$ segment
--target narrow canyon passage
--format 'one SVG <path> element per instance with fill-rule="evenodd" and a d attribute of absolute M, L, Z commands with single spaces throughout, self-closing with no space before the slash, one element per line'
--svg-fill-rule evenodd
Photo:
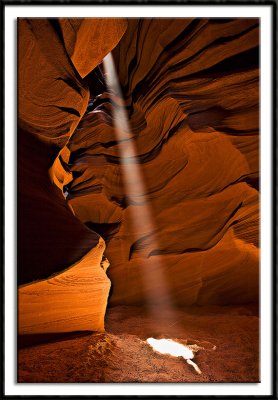
<path fill-rule="evenodd" d="M 18 285 L 18 382 L 259 382 L 259 376 L 259 82 L 259 21 L 254 18 L 178 18 L 118 19 L 92 18 L 24 19 L 18 20 Z M 192 361 L 199 366 L 201 374 L 182 358 L 156 352 L 146 342 L 148 338 L 171 339 L 197 350 Z"/>

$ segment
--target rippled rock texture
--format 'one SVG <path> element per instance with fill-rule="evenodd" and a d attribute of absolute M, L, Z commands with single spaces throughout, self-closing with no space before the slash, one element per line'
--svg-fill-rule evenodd
<path fill-rule="evenodd" d="M 110 285 L 110 281 L 104 271 L 107 266 L 103 253 L 105 246 L 103 239 L 74 216 L 60 190 L 63 184 L 56 181 L 58 187 L 51 182 L 48 171 L 57 156 L 54 166 L 58 166 L 59 150 L 66 154 L 64 146 L 77 127 L 87 108 L 90 95 L 89 85 L 81 78 L 89 71 L 93 69 L 116 44 L 126 29 L 126 21 L 122 20 L 50 19 L 19 19 L 18 26 L 18 187 L 18 266 L 19 300 L 19 333 L 24 334 L 81 330 L 103 330 L 105 312 Z"/>
<path fill-rule="evenodd" d="M 74 19 L 55 19 L 19 20 L 19 264 L 18 269 L 19 283 L 26 283 L 63 271 L 91 250 L 102 236 L 106 244 L 105 255 L 110 263 L 108 273 L 112 286 L 109 305 L 140 305 L 147 302 L 159 303 L 159 294 L 166 285 L 174 305 L 240 304 L 258 301 L 259 251 L 258 229 L 259 213 L 259 19 L 110 19 Z M 128 142 L 132 142 L 136 150 L 136 163 L 143 182 L 138 182 L 130 169 L 132 186 L 127 188 L 124 181 L 121 154 Z M 124 99 L 117 99 L 106 83 L 102 60 L 111 50 Z M 114 108 L 123 108 L 128 116 L 129 130 L 122 141 L 116 140 Z M 146 208 L 153 223 L 137 224 L 133 220 L 146 221 Z M 136 190 L 138 186 L 144 188 L 144 192 Z"/>

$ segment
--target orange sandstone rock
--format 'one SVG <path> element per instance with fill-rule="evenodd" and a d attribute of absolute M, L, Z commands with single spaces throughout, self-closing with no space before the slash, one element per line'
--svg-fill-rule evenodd
<path fill-rule="evenodd" d="M 19 53 L 19 123 L 29 134 L 36 135 L 45 143 L 54 143 L 55 147 L 42 169 L 66 198 L 74 220 L 86 225 L 84 235 L 93 239 L 94 231 L 106 240 L 105 254 L 111 265 L 108 272 L 112 285 L 110 305 L 158 303 L 163 284 L 168 287 L 173 303 L 181 306 L 195 304 L 240 304 L 258 301 L 259 242 L 258 238 L 259 224 L 259 27 L 257 19 L 158 19 L 154 18 L 107 21 L 91 19 L 20 21 L 21 49 Z M 117 99 L 111 88 L 106 87 L 102 65 L 96 65 L 114 47 L 112 52 L 124 99 Z M 134 169 L 130 169 L 130 188 L 126 187 L 121 164 L 121 151 L 131 141 L 136 149 L 136 164 L 142 176 L 144 193 L 137 192 L 142 186 Z M 117 141 L 113 109 L 125 107 L 130 128 L 121 142 Z M 32 186 L 31 199 L 35 198 L 43 181 L 36 177 L 36 185 Z M 151 217 L 151 222 L 134 224 L 134 214 L 137 221 L 146 221 L 146 215 Z M 164 278 L 158 281 L 157 269 Z M 102 33 L 105 29 L 108 33 L 105 41 Z"/>
<path fill-rule="evenodd" d="M 86 111 L 89 99 L 89 86 L 82 78 L 85 73 L 89 73 L 118 42 L 126 29 L 126 23 L 123 19 L 103 20 L 75 20 L 75 36 L 69 28 L 71 21 L 65 19 L 29 18 L 20 18 L 18 22 L 18 193 L 18 259 L 19 309 L 19 332 L 23 334 L 83 330 L 103 330 L 105 312 L 110 285 L 109 280 L 101 266 L 104 243 L 99 249 L 100 236 L 85 226 L 75 217 L 60 190 L 72 181 L 72 173 L 66 166 L 70 159 L 69 149 L 65 146 Z M 55 173 L 49 175 L 49 170 L 54 162 Z M 107 37 L 103 40 L 103 28 Z"/>
<path fill-rule="evenodd" d="M 100 264 L 105 246 L 104 242 L 101 238 L 99 243 L 87 254 L 79 261 L 68 269 L 46 279 L 18 287 L 18 309 L 19 313 L 18 328 L 19 335 L 41 334 L 50 333 L 80 331 L 104 331 L 104 319 L 110 286 L 110 282 Z"/>

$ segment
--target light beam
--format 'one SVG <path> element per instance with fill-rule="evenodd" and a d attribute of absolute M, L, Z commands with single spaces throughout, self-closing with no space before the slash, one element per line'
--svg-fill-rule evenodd
<path fill-rule="evenodd" d="M 149 246 L 154 249 L 159 248 L 155 235 L 155 226 L 147 196 L 147 190 L 138 159 L 134 137 L 130 128 L 129 124 L 123 96 L 116 71 L 112 55 L 110 52 L 103 61 L 106 83 L 111 97 L 113 110 L 113 118 L 121 162 L 125 193 L 128 199 L 132 229 L 139 240 L 139 233 L 144 229 L 151 233 L 149 242 Z M 163 273 L 163 269 L 161 263 L 157 257 L 153 257 L 151 269 L 143 277 L 144 292 L 146 297 L 146 301 L 149 308 L 155 303 L 160 306 L 165 309 L 173 309 L 170 294 Z M 140 214 L 137 208 L 131 205 L 140 203 Z M 158 311 L 157 307 L 154 313 L 156 315 Z M 155 282 L 156 289 L 151 283 Z M 164 311 L 160 307 L 160 312 Z"/>

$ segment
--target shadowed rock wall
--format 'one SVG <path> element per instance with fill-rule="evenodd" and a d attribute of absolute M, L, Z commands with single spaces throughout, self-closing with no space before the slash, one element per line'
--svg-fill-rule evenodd
<path fill-rule="evenodd" d="M 122 19 L 105 21 L 98 19 L 32 19 L 18 19 L 18 270 L 18 283 L 22 284 L 47 277 L 52 274 L 61 271 L 80 259 L 99 242 L 99 235 L 89 229 L 73 215 L 60 190 L 50 182 L 49 170 L 60 150 L 65 145 L 87 109 L 90 93 L 88 84 L 81 78 L 85 68 L 82 63 L 88 58 L 88 66 L 93 69 L 116 44 L 125 30 L 126 22 Z M 99 39 L 99 27 L 106 30 L 107 35 L 105 40 Z M 68 154 L 65 147 L 62 154 Z M 98 43 L 98 52 L 94 50 Z M 85 51 L 87 58 L 83 57 Z"/>
<path fill-rule="evenodd" d="M 117 143 L 113 118 L 113 105 L 106 87 L 102 66 L 95 67 L 102 57 L 97 55 L 95 65 L 91 60 L 97 50 L 87 51 L 90 41 L 71 33 L 82 50 L 76 53 L 73 45 L 65 41 L 63 49 L 67 49 L 67 63 L 60 54 L 59 69 L 52 80 L 53 98 L 43 112 L 31 112 L 33 105 L 18 115 L 31 131 L 56 143 L 60 150 L 50 171 L 51 179 L 63 192 L 75 216 L 89 228 L 102 236 L 106 242 L 106 257 L 110 260 L 109 276 L 112 282 L 112 295 L 109 304 L 143 304 L 145 298 L 144 279 L 149 279 L 155 291 L 159 291 L 155 270 L 159 266 L 176 304 L 226 304 L 256 301 L 258 296 L 259 245 L 258 240 L 259 163 L 258 159 L 259 133 L 258 107 L 259 99 L 259 28 L 258 19 L 133 19 L 123 22 L 122 37 L 113 51 L 113 55 L 127 110 L 133 140 L 137 150 L 137 161 L 143 176 L 146 192 L 130 202 L 124 187 L 119 148 L 126 143 Z M 148 204 L 154 224 L 136 230 L 129 219 L 134 209 L 139 218 L 144 212 L 143 202 Z M 61 86 L 53 86 L 56 81 L 66 86 L 68 91 L 61 97 Z M 30 87 L 29 92 L 34 100 L 34 92 L 41 96 L 41 89 Z M 60 22 L 62 36 L 69 23 Z M 106 47 L 103 56 L 115 46 L 114 42 Z M 45 44 L 41 45 L 38 38 L 36 45 L 43 49 Z M 52 104 L 55 109 L 47 116 Z"/>

